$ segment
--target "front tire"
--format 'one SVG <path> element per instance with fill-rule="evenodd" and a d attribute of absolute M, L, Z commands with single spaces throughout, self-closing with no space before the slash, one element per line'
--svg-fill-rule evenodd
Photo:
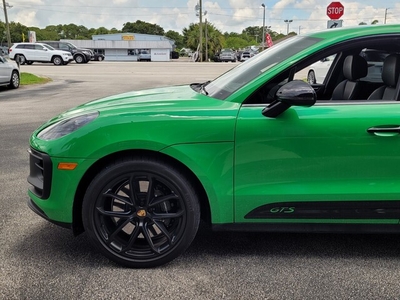
<path fill-rule="evenodd" d="M 75 58 L 75 62 L 79 64 L 84 63 L 85 61 L 84 57 L 81 55 L 76 55 Z"/>
<path fill-rule="evenodd" d="M 9 86 L 10 88 L 15 89 L 19 87 L 20 83 L 20 77 L 18 72 L 14 70 L 12 73 Z"/>
<path fill-rule="evenodd" d="M 107 257 L 117 263 L 127 267 L 142 268 L 156 267 L 172 261 L 186 250 L 193 240 L 197 232 L 200 218 L 200 211 L 198 199 L 195 191 L 185 175 L 173 167 L 161 161 L 145 158 L 132 158 L 128 160 L 119 160 L 109 165 L 96 176 L 87 189 L 83 202 L 82 216 L 84 227 L 92 243 Z"/>
<path fill-rule="evenodd" d="M 59 65 L 63 65 L 63 61 L 61 57 L 57 56 L 55 56 L 52 61 L 54 65 L 59 66 Z"/>

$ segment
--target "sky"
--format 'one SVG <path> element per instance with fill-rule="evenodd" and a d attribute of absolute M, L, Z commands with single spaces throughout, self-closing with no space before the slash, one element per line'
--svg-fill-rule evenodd
<path fill-rule="evenodd" d="M 95 28 L 104 27 L 108 29 L 114 28 L 121 30 L 125 23 L 140 20 L 161 26 L 165 31 L 172 30 L 182 33 L 183 29 L 193 23 L 200 22 L 195 9 L 198 0 L 80 0 L 67 1 L 45 0 L 6 0 L 8 18 L 9 22 L 18 22 L 24 25 L 44 28 L 49 25 L 70 24 L 82 25 L 88 28 Z M 298 34 L 325 29 L 329 18 L 326 14 L 327 6 L 333 1 L 317 0 L 230 0 L 207 1 L 202 0 L 203 20 L 211 23 L 222 32 L 234 32 L 241 33 L 244 28 L 251 26 L 262 26 L 264 21 L 264 9 L 261 4 L 265 4 L 265 25 L 275 32 L 286 34 L 288 29 Z M 362 22 L 369 24 L 374 20 L 378 20 L 378 24 L 386 24 L 400 23 L 400 2 L 396 0 L 379 1 L 375 0 L 363 0 L 361 1 L 339 1 L 344 6 L 343 27 L 357 25 Z M 4 14 L 0 11 L 0 20 L 5 21 Z M 290 23 L 283 20 L 293 20 Z"/>

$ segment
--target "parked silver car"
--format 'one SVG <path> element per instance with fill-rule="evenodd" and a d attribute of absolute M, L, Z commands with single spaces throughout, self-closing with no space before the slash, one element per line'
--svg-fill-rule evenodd
<path fill-rule="evenodd" d="M 236 62 L 236 52 L 230 49 L 223 49 L 220 54 L 219 57 L 220 61 L 222 62 L 226 62 L 230 61 L 232 62 Z"/>
<path fill-rule="evenodd" d="M 137 61 L 151 61 L 151 55 L 150 51 L 146 50 L 143 50 L 139 52 L 137 59 Z"/>
<path fill-rule="evenodd" d="M 0 86 L 7 86 L 14 89 L 19 87 L 20 83 L 20 71 L 19 66 L 16 62 L 12 61 L 6 57 L 0 56 Z"/>

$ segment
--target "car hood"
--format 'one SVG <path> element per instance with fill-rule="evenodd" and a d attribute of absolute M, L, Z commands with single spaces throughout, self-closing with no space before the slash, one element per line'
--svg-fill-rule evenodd
<path fill-rule="evenodd" d="M 55 54 L 66 55 L 71 56 L 71 53 L 67 51 L 55 49 L 56 50 L 49 50 L 49 52 L 51 52 Z"/>
<path fill-rule="evenodd" d="M 158 115 L 163 114 L 167 115 L 176 114 L 193 115 L 191 116 L 213 114 L 221 111 L 223 115 L 224 110 L 230 111 L 230 108 L 237 110 L 239 106 L 236 104 L 212 98 L 195 91 L 188 85 L 177 86 L 158 88 L 129 92 L 111 96 L 95 100 L 66 111 L 48 122 L 45 126 L 63 119 L 96 111 L 100 112 L 100 117 L 104 117 L 112 115 Z"/>
<path fill-rule="evenodd" d="M 174 145 L 196 143 L 218 143 L 232 142 L 234 137 L 234 128 L 240 104 L 215 99 L 194 91 L 190 86 L 176 86 L 131 92 L 96 100 L 82 105 L 68 111 L 51 120 L 36 130 L 31 137 L 31 144 L 36 150 L 63 157 L 87 157 L 96 158 L 101 157 L 109 151 L 123 151 L 131 149 L 145 149 L 155 151 L 160 151 Z M 95 111 L 99 112 L 99 117 L 77 130 L 58 139 L 47 141 L 36 138 L 38 133 L 46 127 L 56 122 L 72 117 L 90 113 Z"/>

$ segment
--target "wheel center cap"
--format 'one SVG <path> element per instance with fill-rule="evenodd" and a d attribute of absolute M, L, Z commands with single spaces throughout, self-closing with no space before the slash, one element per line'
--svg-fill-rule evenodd
<path fill-rule="evenodd" d="M 137 216 L 141 217 L 145 217 L 146 215 L 146 211 L 142 209 L 140 210 L 139 210 L 136 212 Z"/>

